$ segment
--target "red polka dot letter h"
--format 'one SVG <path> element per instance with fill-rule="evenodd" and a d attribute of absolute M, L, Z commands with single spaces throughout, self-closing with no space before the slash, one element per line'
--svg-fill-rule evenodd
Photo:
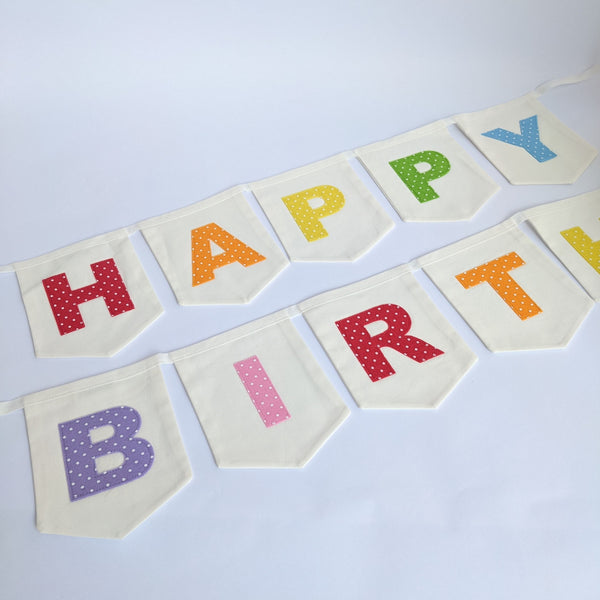
<path fill-rule="evenodd" d="M 58 274 L 45 279 L 42 282 L 58 327 L 61 336 L 85 328 L 85 324 L 79 308 L 80 304 L 100 297 L 104 298 L 109 314 L 113 317 L 131 310 L 135 308 L 124 282 L 113 259 L 107 259 L 102 261 L 91 264 L 90 268 L 96 279 L 96 283 L 73 290 L 70 286 L 65 273 Z"/>
<path fill-rule="evenodd" d="M 421 363 L 429 360 L 445 352 L 416 337 L 407 334 L 411 326 L 411 320 L 409 314 L 400 306 L 393 304 L 383 304 L 335 322 L 336 326 L 369 377 L 374 383 L 396 373 L 380 349 L 386 347 L 394 349 L 414 361 Z M 381 320 L 387 324 L 387 329 L 381 333 L 372 336 L 365 326 Z"/>

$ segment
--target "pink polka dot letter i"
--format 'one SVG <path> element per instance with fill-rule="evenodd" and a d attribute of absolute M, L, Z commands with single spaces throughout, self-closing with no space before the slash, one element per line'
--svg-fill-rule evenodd
<path fill-rule="evenodd" d="M 266 427 L 270 427 L 290 418 L 290 414 L 284 404 L 257 356 L 254 355 L 246 359 L 234 363 L 234 367 L 262 420 Z"/>

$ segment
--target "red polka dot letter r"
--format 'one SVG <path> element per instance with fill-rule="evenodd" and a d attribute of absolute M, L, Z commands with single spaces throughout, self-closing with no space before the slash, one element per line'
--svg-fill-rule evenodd
<path fill-rule="evenodd" d="M 414 361 L 421 363 L 443 354 L 443 351 L 416 337 L 407 334 L 411 326 L 411 320 L 409 314 L 400 306 L 393 304 L 383 304 L 335 322 L 339 331 L 369 377 L 374 383 L 396 373 L 380 349 L 386 347 L 394 349 Z M 387 324 L 386 330 L 381 333 L 372 336 L 365 326 L 381 320 Z"/>

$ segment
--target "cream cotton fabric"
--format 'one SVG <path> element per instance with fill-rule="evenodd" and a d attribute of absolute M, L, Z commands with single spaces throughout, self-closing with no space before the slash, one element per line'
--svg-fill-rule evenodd
<path fill-rule="evenodd" d="M 591 162 L 598 152 L 577 134 L 566 126 L 537 99 L 536 94 L 532 93 L 502 104 L 481 111 L 457 115 L 456 120 L 459 127 L 508 180 L 511 184 L 559 184 L 574 183 Z M 510 139 L 523 145 L 517 145 L 506 142 Z M 496 136 L 491 138 L 484 134 Z"/>
<path fill-rule="evenodd" d="M 422 257 L 418 261 L 426 273 L 454 306 L 490 350 L 498 351 L 557 348 L 566 346 L 594 304 L 569 276 L 537 247 L 511 219 L 496 226 Z"/>
<path fill-rule="evenodd" d="M 343 154 L 257 182 L 250 184 L 251 189 L 268 217 L 291 259 L 297 261 L 352 261 L 364 254 L 382 238 L 393 226 L 392 220 L 362 182 Z"/>
<path fill-rule="evenodd" d="M 190 480 L 192 473 L 163 380 L 157 356 L 134 365 L 26 396 L 24 402 L 36 497 L 37 528 L 42 532 L 86 537 L 121 538 L 137 526 Z"/>
<path fill-rule="evenodd" d="M 544 241 L 586 290 L 596 302 L 600 301 L 600 189 L 595 191 L 529 209 L 522 214 L 527 219 Z"/>
<path fill-rule="evenodd" d="M 453 221 L 470 219 L 500 187 L 482 170 L 450 134 L 444 121 L 439 121 L 429 125 L 389 139 L 357 149 L 355 153 L 404 221 Z M 401 171 L 402 177 L 395 171 L 394 165 L 410 162 Z"/>
<path fill-rule="evenodd" d="M 126 230 L 120 230 L 84 241 L 36 258 L 14 264 L 27 314 L 37 357 L 71 357 L 112 356 L 135 338 L 161 315 L 163 310 L 130 241 Z M 114 314 L 109 311 L 109 304 Z"/>
<path fill-rule="evenodd" d="M 476 356 L 440 313 L 412 274 L 408 265 L 403 265 L 357 283 L 312 298 L 300 304 L 303 314 L 317 337 L 327 352 L 357 403 L 361 408 L 428 408 L 437 407 L 476 361 Z M 359 314 L 356 324 L 351 321 Z M 427 348 L 425 344 L 432 346 L 434 350 Z"/>
<path fill-rule="evenodd" d="M 195 204 L 139 224 L 141 230 L 163 270 L 180 304 L 187 305 L 247 303 L 254 297 L 289 264 L 286 256 L 257 218 L 240 188 L 234 188 Z"/>
<path fill-rule="evenodd" d="M 349 410 L 339 397 L 290 320 L 287 311 L 282 311 L 170 354 L 197 414 L 218 466 L 235 468 L 268 467 L 288 468 L 301 467 L 310 459 L 348 416 Z M 278 401 L 273 412 L 269 406 L 275 397 Z M 252 367 L 244 374 L 241 366 Z M 259 392 L 257 398 L 248 390 Z M 256 380 L 252 373 L 261 374 Z"/>

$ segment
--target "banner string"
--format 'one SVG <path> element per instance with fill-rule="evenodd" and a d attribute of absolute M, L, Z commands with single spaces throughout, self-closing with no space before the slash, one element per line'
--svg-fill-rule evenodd
<path fill-rule="evenodd" d="M 324 305 L 346 296 L 356 294 L 412 272 L 426 268 L 442 259 L 437 257 L 444 252 L 445 246 L 415 259 L 369 277 L 370 284 L 357 291 L 342 294 L 343 288 L 360 283 L 355 282 L 317 294 L 317 295 L 253 320 L 190 345 L 168 352 L 157 353 L 129 366 L 132 369 L 136 364 L 146 370 L 158 365 L 170 365 L 181 359 L 201 354 L 255 333 L 284 320 L 302 316 L 305 311 Z M 462 239 L 466 242 L 471 238 L 475 238 L 466 246 L 458 248 L 453 254 L 444 253 L 444 259 L 489 240 L 491 236 L 481 237 L 492 229 L 491 238 L 496 237 L 528 220 L 531 216 L 538 216 L 559 210 L 563 199 L 520 211 L 496 225 Z M 43 390 L 8 401 L 0 402 L 0 416 L 23 409 L 26 397 L 43 393 L 49 390 Z M 69 385 L 74 387 L 79 381 L 102 376 L 96 375 L 59 386 Z M 40 401 L 55 399 L 55 395 Z M 32 404 L 40 403 L 33 398 Z M 103 375 L 112 372 L 107 370 Z M 65 394 L 73 392 L 69 390 Z"/>
<path fill-rule="evenodd" d="M 592 66 L 578 74 L 551 80 L 537 86 L 532 93 L 536 98 L 552 89 L 561 86 L 575 84 L 587 80 L 600 73 L 600 63 Z M 144 223 L 151 219 L 146 219 L 136 223 L 120 228 L 120 230 L 124 230 L 130 236 L 140 230 Z M 0 274 L 15 272 L 15 264 L 22 261 L 18 261 L 14 263 L 6 265 L 0 265 Z M 337 157 L 342 156 L 348 159 L 356 157 L 355 150 L 346 150 L 335 156 Z M 246 191 L 251 191 L 251 183 L 245 183 L 232 186 L 231 190 L 237 188 Z M 442 123 L 447 126 L 454 124 L 457 115 L 438 120 Z M 305 168 L 311 168 L 309 163 Z M 286 176 L 284 171 L 280 176 Z M 73 244 L 68 244 L 67 248 Z"/>

